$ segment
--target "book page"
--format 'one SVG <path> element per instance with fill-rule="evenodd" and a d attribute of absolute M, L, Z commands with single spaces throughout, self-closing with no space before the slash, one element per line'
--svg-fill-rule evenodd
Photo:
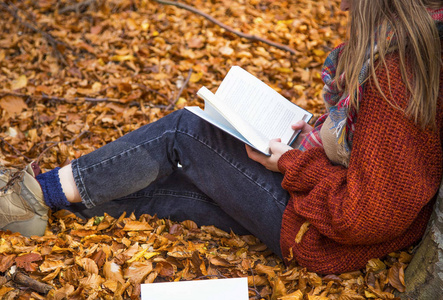
<path fill-rule="evenodd" d="M 234 111 L 222 100 L 205 87 L 201 87 L 197 93 L 198 96 L 204 99 L 205 103 L 205 113 L 207 112 L 208 118 L 211 114 L 213 120 L 222 125 L 225 123 L 225 125 L 230 124 L 240 135 L 244 136 L 251 145 L 258 150 L 266 154 L 269 154 L 269 139 L 259 131 L 248 123 L 244 118 Z"/>
<path fill-rule="evenodd" d="M 223 100 L 224 104 L 234 111 L 264 135 L 268 140 L 276 138 L 281 138 L 283 143 L 289 144 L 294 133 L 291 127 L 291 125 L 300 120 L 308 120 L 312 115 L 299 107 L 293 104 L 277 92 L 254 76 L 238 66 L 233 66 L 222 82 L 216 93 L 217 97 Z"/>
<path fill-rule="evenodd" d="M 207 111 L 207 105 L 205 105 L 205 110 L 203 111 L 200 107 L 194 106 L 189 106 L 184 108 L 188 110 L 201 118 L 217 127 L 238 139 L 254 148 L 254 146 L 242 135 L 225 119 L 219 115 L 215 114 L 209 114 Z"/>

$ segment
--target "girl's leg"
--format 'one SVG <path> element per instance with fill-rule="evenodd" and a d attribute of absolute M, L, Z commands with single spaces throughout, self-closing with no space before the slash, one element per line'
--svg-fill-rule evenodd
<path fill-rule="evenodd" d="M 175 221 L 193 220 L 198 226 L 209 225 L 213 225 L 227 232 L 233 231 L 237 234 L 250 234 L 250 232 L 222 210 L 219 205 L 202 192 L 193 184 L 189 180 L 180 168 L 173 173 L 169 177 L 158 180 L 146 188 L 124 197 L 101 204 L 88 209 L 82 204 L 75 204 L 64 208 L 69 210 L 84 218 L 90 218 L 101 215 L 105 213 L 117 218 L 124 212 L 133 213 L 138 217 L 143 214 L 157 215 L 160 218 L 168 218 Z"/>
<path fill-rule="evenodd" d="M 272 172 L 247 157 L 243 143 L 235 139 L 186 110 L 180 110 L 152 123 L 142 127 L 99 149 L 72 162 L 73 177 L 84 204 L 88 207 L 99 205 L 111 200 L 124 197 L 144 189 L 155 181 L 169 176 L 181 165 L 184 174 L 200 191 L 211 199 L 229 216 L 268 245 L 271 249 L 280 254 L 279 245 L 274 245 L 280 234 L 281 218 L 289 196 L 287 192 L 281 188 L 282 174 Z"/>

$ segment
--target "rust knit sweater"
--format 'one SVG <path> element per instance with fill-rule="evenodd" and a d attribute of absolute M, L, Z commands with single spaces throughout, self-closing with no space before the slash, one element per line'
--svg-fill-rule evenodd
<path fill-rule="evenodd" d="M 361 101 L 353 141 L 353 146 L 348 168 L 331 164 L 322 148 L 314 148 L 306 151 L 292 150 L 285 153 L 279 160 L 279 168 L 284 175 L 282 186 L 289 191 L 291 197 L 283 216 L 280 242 L 283 255 L 286 260 L 294 259 L 309 270 L 320 273 L 340 273 L 362 268 L 372 258 L 381 257 L 391 252 L 405 248 L 417 242 L 423 235 L 432 210 L 434 197 L 439 187 L 443 171 L 442 135 L 443 131 L 443 81 L 440 75 L 440 92 L 437 116 L 437 130 L 422 130 L 401 111 L 393 107 L 381 96 L 372 80 L 366 84 L 362 102 Z M 409 95 L 401 79 L 398 54 L 390 54 L 387 59 L 390 76 L 391 95 L 390 97 L 388 79 L 383 67 L 378 69 L 377 74 L 382 90 L 391 102 L 399 104 L 404 109 L 407 105 Z M 301 225 L 307 220 L 311 225 L 298 244 L 294 241 Z"/>

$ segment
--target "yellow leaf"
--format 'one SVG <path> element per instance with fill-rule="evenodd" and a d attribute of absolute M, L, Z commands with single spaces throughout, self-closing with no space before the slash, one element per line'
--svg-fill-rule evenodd
<path fill-rule="evenodd" d="M 181 97 L 177 100 L 177 101 L 175 105 L 178 109 L 180 109 L 186 106 L 187 102 L 187 100 L 185 98 Z"/>
<path fill-rule="evenodd" d="M 11 87 L 12 90 L 15 90 L 23 88 L 27 86 L 28 81 L 26 76 L 25 75 L 21 75 L 21 76 L 12 82 Z"/>
<path fill-rule="evenodd" d="M 190 78 L 190 82 L 195 83 L 199 81 L 200 81 L 203 76 L 203 73 L 201 72 L 197 72 L 199 73 L 192 73 L 191 77 Z"/>
<path fill-rule="evenodd" d="M 136 58 L 132 55 L 114 55 L 116 56 L 112 56 L 111 59 L 113 61 L 131 61 L 135 59 Z"/>
<path fill-rule="evenodd" d="M 316 56 L 324 56 L 325 54 L 326 53 L 322 50 L 314 49 L 313 52 Z"/>
<path fill-rule="evenodd" d="M 12 287 L 2 286 L 0 289 L 0 296 L 2 296 L 9 292 L 10 291 L 15 289 Z"/>
<path fill-rule="evenodd" d="M 103 85 L 99 82 L 95 82 L 92 86 L 92 91 L 95 93 L 99 92 L 101 90 L 102 86 Z"/>
<path fill-rule="evenodd" d="M 302 238 L 304 234 L 308 231 L 310 225 L 311 224 L 307 221 L 303 223 L 298 232 L 295 238 L 295 243 L 300 243 Z"/>
<path fill-rule="evenodd" d="M 305 86 L 299 85 L 295 85 L 292 87 L 296 90 L 301 92 L 305 90 L 306 88 Z"/>
<path fill-rule="evenodd" d="M 147 31 L 149 29 L 150 23 L 149 25 L 148 20 L 144 20 L 141 25 L 142 29 L 142 30 Z"/>
<path fill-rule="evenodd" d="M 277 68 L 276 69 L 276 70 L 283 73 L 287 73 L 288 74 L 293 72 L 294 71 L 290 68 L 279 67 Z"/>
<path fill-rule="evenodd" d="M 141 257 L 143 257 L 145 252 L 146 252 L 148 248 L 146 248 L 142 250 L 135 254 L 132 258 L 127 261 L 128 264 L 134 262 L 134 261 L 138 261 Z"/>
<path fill-rule="evenodd" d="M 145 259 L 149 259 L 155 256 L 161 254 L 158 252 L 148 252 L 144 253 L 144 255 Z"/>
<path fill-rule="evenodd" d="M 368 298 L 377 298 L 377 296 L 370 292 L 366 290 L 365 291 L 365 297 Z"/>

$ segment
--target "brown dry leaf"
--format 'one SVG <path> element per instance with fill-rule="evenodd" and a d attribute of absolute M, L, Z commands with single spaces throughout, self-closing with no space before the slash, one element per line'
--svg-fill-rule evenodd
<path fill-rule="evenodd" d="M 104 280 L 100 275 L 94 274 L 90 274 L 89 276 L 79 279 L 79 282 L 81 286 L 87 290 L 91 291 L 97 291 L 101 290 L 101 285 L 104 281 Z"/>
<path fill-rule="evenodd" d="M 62 268 L 57 268 L 56 270 L 46 276 L 42 278 L 42 281 L 46 282 L 50 282 L 51 281 L 58 275 L 59 275 L 60 272 Z"/>
<path fill-rule="evenodd" d="M 24 75 L 20 75 L 17 79 L 12 82 L 11 87 L 12 90 L 17 90 L 26 87 L 28 83 L 28 80 L 26 76 Z"/>
<path fill-rule="evenodd" d="M 14 254 L 1 254 L 0 257 L 0 272 L 4 272 L 8 270 L 14 263 L 16 255 Z"/>
<path fill-rule="evenodd" d="M 271 298 L 273 299 L 277 299 L 287 294 L 287 291 L 284 283 L 280 278 L 276 277 L 275 279 L 270 282 L 273 289 Z"/>
<path fill-rule="evenodd" d="M 203 39 L 201 37 L 197 36 L 198 37 L 192 37 L 187 43 L 189 48 L 199 48 L 203 47 Z"/>
<path fill-rule="evenodd" d="M 32 272 L 37 270 L 38 265 L 33 262 L 42 260 L 42 256 L 40 254 L 36 253 L 28 253 L 30 254 L 26 254 L 16 257 L 15 260 L 17 266 L 24 269 L 28 272 Z"/>
<path fill-rule="evenodd" d="M 387 278 L 389 283 L 400 292 L 404 292 L 405 291 L 404 270 L 404 264 L 396 262 L 389 270 L 388 273 L 388 278 Z"/>
<path fill-rule="evenodd" d="M 28 109 L 27 105 L 21 97 L 13 96 L 11 94 L 0 99 L 0 107 L 11 115 L 15 115 L 19 114 L 24 110 Z"/>
<path fill-rule="evenodd" d="M 48 293 L 47 298 L 50 300 L 56 300 L 69 299 L 69 297 L 74 291 L 74 286 L 70 285 L 71 284 L 67 284 L 65 285 L 59 289 L 55 290 L 52 290 Z"/>
<path fill-rule="evenodd" d="M 3 286 L 1 287 L 0 288 L 0 296 L 4 296 L 5 295 L 9 292 L 15 289 L 13 287 Z"/>
<path fill-rule="evenodd" d="M 268 279 L 266 277 L 258 275 L 253 275 L 255 276 L 248 276 L 248 286 L 252 287 L 255 286 L 259 286 L 268 285 L 269 283 Z"/>
<path fill-rule="evenodd" d="M 97 265 L 94 260 L 84 257 L 86 258 L 80 258 L 76 257 L 76 261 L 77 265 L 81 266 L 87 273 L 95 274 L 99 274 L 98 266 Z"/>
<path fill-rule="evenodd" d="M 308 300 L 329 300 L 329 298 L 324 296 L 310 295 L 308 295 Z"/>
<path fill-rule="evenodd" d="M 153 269 L 152 264 L 151 262 L 134 262 L 128 266 L 124 271 L 124 278 L 125 278 L 134 283 L 139 284 L 141 283 L 152 270 Z"/>
<path fill-rule="evenodd" d="M 198 227 L 196 223 L 194 221 L 190 220 L 186 220 L 180 223 L 187 229 L 190 230 L 194 229 L 198 229 Z"/>
<path fill-rule="evenodd" d="M 201 230 L 217 237 L 222 237 L 229 238 L 230 236 L 228 233 L 220 229 L 215 227 L 216 226 L 201 226 Z"/>
<path fill-rule="evenodd" d="M 379 259 L 372 259 L 367 263 L 366 268 L 366 269 L 369 273 L 369 271 L 376 272 L 381 271 L 386 269 L 386 265 Z"/>
<path fill-rule="evenodd" d="M 284 296 L 278 298 L 278 300 L 303 300 L 303 293 L 299 290 L 296 291 L 291 293 Z"/>
<path fill-rule="evenodd" d="M 125 283 L 120 265 L 119 265 L 114 262 L 106 262 L 103 266 L 103 272 L 105 279 L 117 282 Z"/>
<path fill-rule="evenodd" d="M 63 268 L 64 266 L 64 262 L 59 260 L 60 261 L 51 261 L 45 260 L 39 267 L 40 271 L 43 272 L 49 272 L 57 269 L 58 268 Z"/>
<path fill-rule="evenodd" d="M 266 274 L 270 280 L 271 279 L 275 277 L 276 277 L 276 271 L 278 271 L 278 269 L 273 267 L 264 265 L 263 264 L 259 264 L 255 267 L 255 271 L 259 274 Z"/>
<path fill-rule="evenodd" d="M 210 263 L 215 266 L 228 267 L 232 266 L 231 265 L 231 263 L 225 259 L 220 257 L 211 257 L 209 260 Z"/>
<path fill-rule="evenodd" d="M 153 227 L 150 226 L 149 223 L 136 221 L 130 221 L 126 223 L 123 229 L 123 230 L 128 231 L 148 231 L 153 230 Z"/>

